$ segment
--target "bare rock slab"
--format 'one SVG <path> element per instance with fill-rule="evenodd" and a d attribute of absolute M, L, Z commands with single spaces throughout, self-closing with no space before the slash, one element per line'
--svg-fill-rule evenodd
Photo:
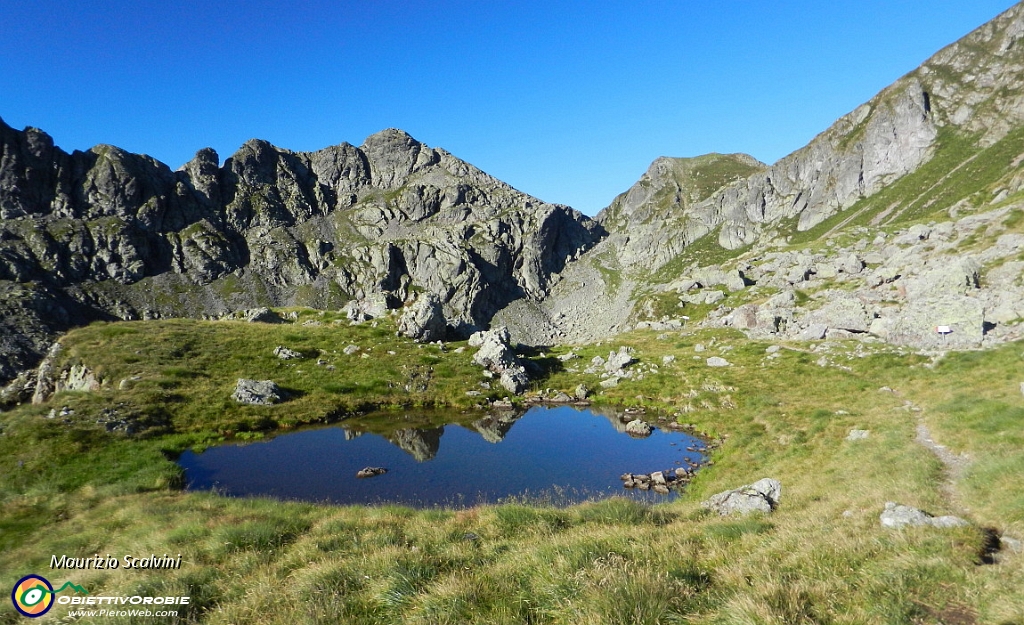
<path fill-rule="evenodd" d="M 945 516 L 935 517 L 919 509 L 893 502 L 887 502 L 880 516 L 880 522 L 883 527 L 893 529 L 909 526 L 930 526 L 940 528 L 949 528 L 967 526 L 971 524 L 967 521 L 955 516 Z"/>
<path fill-rule="evenodd" d="M 753 512 L 770 513 L 778 506 L 781 495 L 781 483 L 777 480 L 770 478 L 764 478 L 752 484 L 716 494 L 700 504 L 703 507 L 709 509 L 723 516 L 735 514 L 745 515 Z"/>

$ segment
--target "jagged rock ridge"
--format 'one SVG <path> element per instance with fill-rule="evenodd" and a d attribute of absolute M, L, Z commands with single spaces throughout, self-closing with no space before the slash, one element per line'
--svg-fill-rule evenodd
<path fill-rule="evenodd" d="M 259 140 L 250 140 L 222 164 L 213 149 L 201 150 L 177 172 L 151 158 L 104 145 L 68 155 L 39 129 L 14 130 L 0 120 L 0 286 L 4 340 L 0 341 L 0 380 L 37 361 L 57 332 L 91 319 L 213 315 L 259 305 L 339 306 L 350 299 L 377 298 L 393 309 L 422 290 L 438 295 L 450 326 L 464 333 L 486 326 L 495 312 L 514 299 L 542 297 L 552 275 L 595 243 L 604 233 L 598 224 L 568 207 L 545 203 L 521 193 L 444 151 L 423 145 L 402 131 L 389 129 L 369 137 L 361 147 L 343 144 L 308 153 L 286 151 Z"/>

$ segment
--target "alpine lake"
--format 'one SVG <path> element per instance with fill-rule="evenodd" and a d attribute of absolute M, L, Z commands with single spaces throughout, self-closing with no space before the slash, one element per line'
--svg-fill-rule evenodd
<path fill-rule="evenodd" d="M 485 503 L 525 501 L 563 505 L 615 496 L 625 496 L 648 502 L 670 501 L 705 460 L 706 444 L 688 431 L 654 425 L 648 435 L 627 434 L 626 423 L 644 417 L 619 410 L 539 405 L 523 410 L 501 410 L 465 415 L 426 411 L 387 412 L 350 418 L 334 426 L 304 429 L 253 442 L 226 444 L 183 453 L 177 462 L 185 469 L 188 490 L 212 490 L 230 497 L 260 497 L 340 504 L 397 504 L 418 507 L 462 507 Z M 387 470 L 371 477 L 356 477 L 367 467 Z M 664 478 L 669 491 L 654 488 Z M 622 479 L 627 472 L 638 477 L 626 481 Z"/>

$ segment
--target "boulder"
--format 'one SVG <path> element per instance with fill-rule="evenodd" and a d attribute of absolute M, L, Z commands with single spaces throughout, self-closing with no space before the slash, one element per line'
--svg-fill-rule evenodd
<path fill-rule="evenodd" d="M 286 348 L 282 346 L 279 346 L 274 349 L 274 354 L 280 359 L 285 360 L 296 359 L 300 359 L 304 356 L 299 352 Z"/>
<path fill-rule="evenodd" d="M 709 509 L 721 515 L 741 514 L 745 515 L 752 512 L 770 513 L 778 506 L 781 495 L 781 485 L 779 481 L 771 478 L 764 478 L 750 485 L 746 485 L 739 488 L 715 494 L 707 500 L 701 503 L 702 507 Z"/>
<path fill-rule="evenodd" d="M 822 325 L 830 329 L 838 329 L 862 333 L 868 331 L 869 327 L 868 315 L 862 302 L 854 296 L 830 292 L 834 294 L 824 306 L 809 315 L 810 325 Z"/>
<path fill-rule="evenodd" d="M 653 429 L 651 425 L 640 419 L 634 419 L 626 424 L 625 429 L 626 433 L 632 436 L 639 437 L 649 437 L 653 431 Z"/>
<path fill-rule="evenodd" d="M 428 293 L 418 298 L 414 303 L 405 310 L 398 322 L 398 330 L 400 334 L 420 342 L 430 342 L 444 339 L 447 331 L 447 324 L 439 297 L 432 293 Z"/>
<path fill-rule="evenodd" d="M 275 312 L 265 307 L 253 309 L 242 311 L 242 316 L 247 322 L 254 323 L 269 323 L 274 324 L 283 322 L 280 316 Z"/>
<path fill-rule="evenodd" d="M 935 517 L 921 510 L 912 507 L 891 502 L 887 502 L 880 516 L 880 522 L 883 527 L 893 529 L 909 526 L 930 526 L 938 528 L 948 528 L 966 526 L 971 525 L 967 520 L 954 516 L 947 516 Z"/>
<path fill-rule="evenodd" d="M 605 370 L 613 374 L 621 371 L 636 360 L 633 356 L 634 350 L 629 347 L 623 346 L 617 351 L 610 352 L 607 360 L 604 364 Z"/>
<path fill-rule="evenodd" d="M 373 477 L 387 473 L 387 469 L 382 467 L 365 467 L 357 472 L 356 475 L 357 478 L 366 478 Z"/>
<path fill-rule="evenodd" d="M 373 293 L 362 299 L 349 301 L 342 309 L 348 319 L 357 322 L 361 322 L 373 318 L 378 318 L 387 315 L 388 311 L 400 303 L 394 296 L 384 293 Z"/>
<path fill-rule="evenodd" d="M 266 380 L 260 381 L 249 379 L 238 379 L 232 398 L 239 403 L 250 405 L 271 405 L 279 402 L 283 399 L 284 395 L 283 391 L 271 380 Z"/>
<path fill-rule="evenodd" d="M 828 326 L 821 323 L 813 323 L 799 332 L 796 336 L 796 340 L 819 340 L 824 338 L 828 330 Z"/>
<path fill-rule="evenodd" d="M 474 363 L 485 368 L 489 373 L 499 375 L 499 380 L 503 387 L 510 392 L 516 394 L 522 393 L 529 386 L 529 379 L 524 366 L 509 344 L 510 338 L 508 331 L 504 326 L 487 331 L 474 333 L 470 338 L 470 345 L 480 347 L 473 359 Z"/>
<path fill-rule="evenodd" d="M 55 392 L 72 391 L 90 392 L 99 390 L 101 382 L 91 370 L 83 364 L 76 364 L 65 369 L 58 380 L 56 381 Z"/>
<path fill-rule="evenodd" d="M 706 360 L 707 366 L 712 367 L 727 367 L 732 365 L 725 358 L 717 357 L 711 357 Z"/>
<path fill-rule="evenodd" d="M 907 299 L 912 302 L 931 298 L 939 298 L 954 294 L 965 294 L 978 288 L 979 282 L 980 265 L 974 258 L 966 257 L 946 260 L 906 280 L 906 289 Z"/>

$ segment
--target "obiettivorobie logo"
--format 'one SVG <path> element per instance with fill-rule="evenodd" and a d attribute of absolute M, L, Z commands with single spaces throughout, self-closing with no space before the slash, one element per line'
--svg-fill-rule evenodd
<path fill-rule="evenodd" d="M 48 612 L 54 604 L 56 594 L 63 591 L 69 587 L 77 593 L 89 594 L 84 588 L 69 581 L 65 582 L 59 589 L 54 590 L 52 584 L 45 578 L 38 575 L 31 574 L 24 577 L 15 584 L 11 594 L 12 603 L 18 612 L 27 617 L 32 618 L 40 617 Z"/>
<path fill-rule="evenodd" d="M 55 595 L 69 588 L 80 595 L 90 595 L 86 589 L 68 580 L 56 591 L 47 579 L 38 575 L 32 574 L 24 577 L 15 584 L 11 594 L 12 602 L 17 611 L 25 617 L 34 618 L 44 615 L 56 604 L 71 607 L 73 611 L 68 615 L 81 617 L 140 616 L 178 616 L 177 610 L 162 610 L 152 611 L 149 607 L 189 606 L 191 597 L 187 596 L 66 596 L 55 597 Z M 103 609 L 96 608 L 103 605 Z"/>

